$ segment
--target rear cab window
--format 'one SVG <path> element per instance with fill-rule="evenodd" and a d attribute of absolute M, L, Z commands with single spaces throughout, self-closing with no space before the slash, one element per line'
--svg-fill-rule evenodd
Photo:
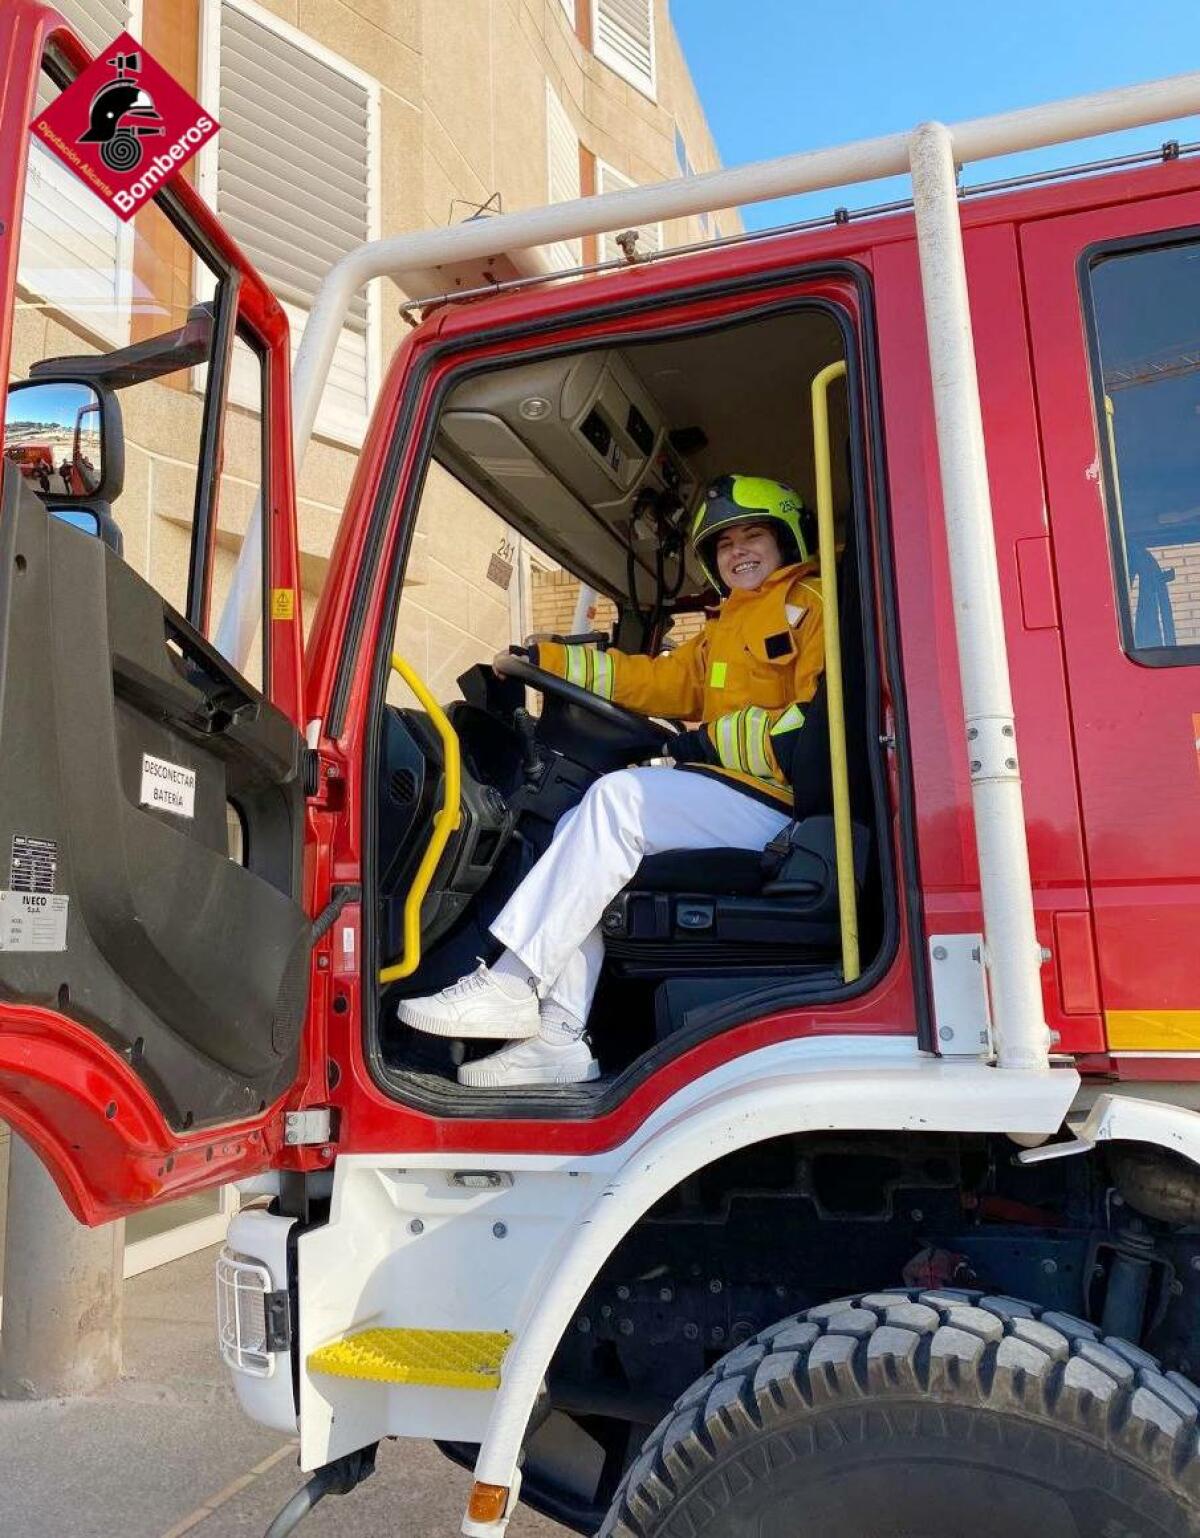
<path fill-rule="evenodd" d="M 1173 666 L 1200 663 L 1200 235 L 1094 249 L 1085 256 L 1085 289 L 1100 456 L 1124 650 L 1140 665 Z"/>

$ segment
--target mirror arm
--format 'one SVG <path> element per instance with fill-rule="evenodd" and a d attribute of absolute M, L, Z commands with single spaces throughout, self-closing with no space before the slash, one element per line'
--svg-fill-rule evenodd
<path fill-rule="evenodd" d="M 112 390 L 120 390 L 185 368 L 197 366 L 209 361 L 214 325 L 215 307 L 210 301 L 191 307 L 184 327 L 105 354 L 50 358 L 35 363 L 30 370 L 30 380 L 66 378 L 95 382 Z"/>

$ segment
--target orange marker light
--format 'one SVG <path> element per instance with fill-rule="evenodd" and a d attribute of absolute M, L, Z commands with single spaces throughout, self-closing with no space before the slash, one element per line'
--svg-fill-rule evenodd
<path fill-rule="evenodd" d="M 507 1507 L 509 1492 L 508 1488 L 484 1483 L 476 1482 L 472 1488 L 468 1509 L 468 1516 L 471 1520 L 479 1522 L 494 1522 L 502 1518 Z"/>

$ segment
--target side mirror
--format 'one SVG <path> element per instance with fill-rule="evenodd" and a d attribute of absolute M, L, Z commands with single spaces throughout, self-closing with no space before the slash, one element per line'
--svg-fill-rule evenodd
<path fill-rule="evenodd" d="M 122 491 L 124 472 L 124 441 L 120 407 L 113 392 L 84 379 L 26 380 L 9 385 L 6 403 L 3 452 L 54 515 L 102 538 L 120 552 L 122 537 L 111 513 L 111 503 Z"/>

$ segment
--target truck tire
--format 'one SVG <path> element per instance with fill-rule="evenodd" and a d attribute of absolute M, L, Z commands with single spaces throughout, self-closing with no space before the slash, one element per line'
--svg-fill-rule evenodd
<path fill-rule="evenodd" d="M 822 1305 L 780 1322 L 730 1353 L 685 1393 L 648 1439 L 620 1485 L 598 1538 L 1197 1538 L 1200 1533 L 1200 1389 L 1141 1350 L 1078 1319 L 1008 1298 L 947 1290 L 873 1293 Z"/>

